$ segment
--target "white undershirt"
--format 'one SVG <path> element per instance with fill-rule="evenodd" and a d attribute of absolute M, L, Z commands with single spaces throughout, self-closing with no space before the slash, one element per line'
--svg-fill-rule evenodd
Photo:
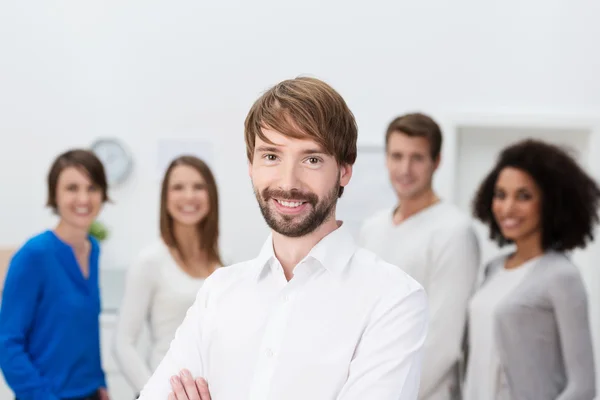
<path fill-rule="evenodd" d="M 178 327 L 186 315 L 205 279 L 192 277 L 183 271 L 173 258 L 163 241 L 158 241 L 142 251 L 137 260 L 128 270 L 124 296 L 120 309 L 114 344 L 114 353 L 124 375 L 138 394 L 166 353 Z M 145 324 L 148 328 L 150 339 L 149 353 L 145 355 L 140 354 L 137 346 L 141 331 Z"/>
<path fill-rule="evenodd" d="M 500 362 L 494 335 L 495 317 L 495 312 L 498 306 L 508 294 L 518 286 L 535 263 L 535 258 L 514 269 L 500 268 L 481 288 L 473 297 L 469 307 L 469 357 L 464 400 L 475 400 L 504 398 L 500 392 L 506 389 L 500 367 Z"/>
<path fill-rule="evenodd" d="M 441 201 L 408 218 L 400 224 L 393 224 L 394 209 L 383 210 L 366 221 L 361 229 L 360 242 L 365 248 L 373 251 L 386 261 L 399 267 L 416 279 L 426 289 L 430 306 L 430 321 L 429 332 L 424 348 L 424 359 L 419 400 L 449 400 L 456 385 L 456 366 L 461 353 L 461 345 L 465 327 L 468 302 L 473 293 L 480 262 L 478 241 L 469 217 L 452 204 L 445 201 Z"/>

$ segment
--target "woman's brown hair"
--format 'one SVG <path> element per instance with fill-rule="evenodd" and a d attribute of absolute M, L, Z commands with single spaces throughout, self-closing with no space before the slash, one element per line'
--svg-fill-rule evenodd
<path fill-rule="evenodd" d="M 99 158 L 91 151 L 83 149 L 71 149 L 59 155 L 54 161 L 51 166 L 47 176 L 47 184 L 48 192 L 46 205 L 57 212 L 57 206 L 56 195 L 59 177 L 64 170 L 70 167 L 74 167 L 86 173 L 93 184 L 99 188 L 102 194 L 102 202 L 110 201 L 108 194 L 108 185 L 104 167 Z"/>
<path fill-rule="evenodd" d="M 173 218 L 169 213 L 167 207 L 167 199 L 170 176 L 175 167 L 182 165 L 191 167 L 198 171 L 205 180 L 209 201 L 209 211 L 205 218 L 199 222 L 197 227 L 201 240 L 199 244 L 201 250 L 207 252 L 209 262 L 222 265 L 222 261 L 220 255 L 218 242 L 219 234 L 219 205 L 218 192 L 216 182 L 212 172 L 206 163 L 200 159 L 194 156 L 184 155 L 173 160 L 168 167 L 165 173 L 162 184 L 161 193 L 160 216 L 160 228 L 161 236 L 166 245 L 175 248 L 183 259 L 183 255 L 175 237 L 173 227 Z"/>

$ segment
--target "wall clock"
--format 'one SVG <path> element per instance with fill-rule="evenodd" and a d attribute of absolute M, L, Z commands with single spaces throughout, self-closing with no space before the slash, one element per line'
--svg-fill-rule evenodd
<path fill-rule="evenodd" d="M 126 148 L 121 141 L 111 138 L 100 138 L 92 143 L 91 149 L 101 161 L 103 163 L 109 185 L 117 185 L 124 182 L 129 176 L 133 168 L 133 159 L 130 153 Z"/>

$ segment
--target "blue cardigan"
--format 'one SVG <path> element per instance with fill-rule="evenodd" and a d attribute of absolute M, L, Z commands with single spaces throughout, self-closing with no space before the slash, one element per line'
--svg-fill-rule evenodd
<path fill-rule="evenodd" d="M 101 366 L 99 331 L 100 300 L 98 282 L 98 269 L 99 247 L 97 241 L 90 237 L 92 245 L 89 262 L 89 279 L 84 278 L 71 247 L 62 241 L 51 231 L 46 231 L 30 239 L 12 258 L 5 282 L 0 311 L 0 367 L 8 384 L 20 400 L 50 400 L 83 397 L 102 387 L 106 387 L 104 373 Z"/>

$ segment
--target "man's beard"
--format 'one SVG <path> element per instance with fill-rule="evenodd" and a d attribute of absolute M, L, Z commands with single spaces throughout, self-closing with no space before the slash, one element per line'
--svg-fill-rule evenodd
<path fill-rule="evenodd" d="M 285 191 L 266 188 L 259 194 L 255 187 L 254 190 L 261 212 L 266 222 L 271 229 L 280 234 L 289 237 L 301 237 L 310 234 L 323 224 L 332 214 L 338 199 L 339 187 L 339 182 L 321 202 L 315 193 L 304 193 L 297 190 Z M 290 215 L 280 214 L 276 211 L 269 204 L 273 199 L 284 200 L 293 200 L 305 202 L 310 205 L 310 212 L 306 215 Z"/>

